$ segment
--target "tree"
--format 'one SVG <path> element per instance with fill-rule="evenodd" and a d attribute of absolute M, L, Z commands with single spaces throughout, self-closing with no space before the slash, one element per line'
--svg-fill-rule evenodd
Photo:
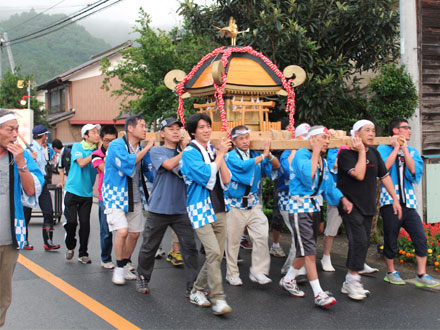
<path fill-rule="evenodd" d="M 9 69 L 5 74 L 4 72 L 0 88 L 0 108 L 19 109 L 27 108 L 27 104 L 21 106 L 20 102 L 24 96 L 28 95 L 27 88 L 17 88 L 17 82 L 22 79 L 25 83 L 25 86 L 28 81 L 33 81 L 33 75 L 26 75 L 22 74 L 20 68 L 16 68 L 16 71 L 14 75 Z M 30 106 L 33 111 L 34 109 L 34 125 L 43 124 L 47 125 L 45 118 L 46 114 L 45 110 L 39 109 L 45 104 L 36 99 L 36 91 L 31 85 L 31 91 Z"/>
<path fill-rule="evenodd" d="M 121 52 L 125 60 L 115 68 L 111 67 L 108 58 L 101 61 L 101 70 L 106 76 L 103 83 L 103 87 L 110 91 L 112 78 L 118 77 L 121 81 L 121 88 L 110 92 L 114 96 L 123 96 L 123 101 L 121 105 L 121 110 L 130 112 L 143 114 L 148 123 L 169 116 L 176 116 L 178 101 L 177 95 L 166 87 L 163 80 L 166 73 L 174 69 L 179 69 L 188 73 L 200 58 L 216 46 L 211 41 L 182 32 L 175 29 L 170 32 L 152 30 L 150 26 L 150 19 L 147 13 L 141 9 L 140 18 L 136 21 L 138 25 L 135 29 L 141 36 L 135 41 L 140 47 L 131 47 Z M 187 100 L 186 109 L 190 109 L 194 100 Z"/>
<path fill-rule="evenodd" d="M 394 0 L 348 0 L 344 1 L 326 0 L 218 0 L 210 6 L 199 5 L 189 0 L 185 0 L 178 11 L 184 18 L 184 28 L 196 36 L 209 36 L 215 42 L 226 45 L 229 40 L 221 39 L 214 31 L 213 26 L 226 26 L 230 16 L 234 17 L 240 30 L 250 29 L 249 33 L 239 35 L 237 43 L 241 45 L 249 45 L 266 55 L 282 70 L 288 65 L 293 64 L 301 66 L 307 73 L 307 81 L 296 89 L 296 121 L 307 121 L 312 124 L 329 124 L 330 116 L 346 105 L 353 102 L 352 86 L 348 86 L 347 78 L 354 73 L 369 70 L 376 70 L 382 63 L 394 60 L 398 55 L 398 27 L 399 19 Z M 360 109 L 345 109 L 349 116 L 357 117 Z M 334 128 L 347 128 L 347 120 L 342 123 L 334 122 Z M 278 111 L 278 116 L 284 116 L 283 111 Z M 281 101 L 280 108 L 285 105 Z"/>
<path fill-rule="evenodd" d="M 386 128 L 393 119 L 398 118 L 411 118 L 417 106 L 418 94 L 415 86 L 410 75 L 406 70 L 404 66 L 399 66 L 392 64 L 381 68 L 380 73 L 370 81 L 368 88 L 368 93 L 370 97 L 367 110 L 372 119 L 373 117 L 376 125 L 382 128 Z"/>
<path fill-rule="evenodd" d="M 37 83 L 41 83 L 50 79 L 57 75 L 85 62 L 92 56 L 111 48 L 111 46 L 102 40 L 94 37 L 82 26 L 76 23 L 39 38 L 20 43 L 16 43 L 12 42 L 11 48 L 16 65 L 21 67 L 23 73 L 33 74 L 34 79 Z M 29 34 L 68 17 L 63 14 L 57 14 L 49 15 L 35 12 L 33 9 L 28 12 L 11 15 L 8 19 L 1 22 L 1 31 L 8 30 L 8 36 L 10 40 Z M 6 56 L 2 56 L 2 65 L 4 69 L 9 66 Z"/>

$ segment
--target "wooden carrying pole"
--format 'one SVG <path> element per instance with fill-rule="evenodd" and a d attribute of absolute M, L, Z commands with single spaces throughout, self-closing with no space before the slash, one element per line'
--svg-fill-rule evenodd
<path fill-rule="evenodd" d="M 295 150 L 303 148 L 311 148 L 309 140 L 281 139 L 273 139 L 273 132 L 268 131 L 264 132 L 257 131 L 250 133 L 251 143 L 250 148 L 254 150 L 263 150 L 264 148 L 265 141 L 272 139 L 271 144 L 271 150 Z M 344 145 L 351 147 L 352 145 L 352 141 L 351 137 L 343 137 L 341 138 L 331 138 L 329 148 L 338 148 Z M 215 147 L 220 139 L 227 136 L 226 132 L 213 131 L 211 137 L 211 142 Z M 374 140 L 372 145 L 376 146 L 383 144 L 390 145 L 390 137 L 376 137 Z M 156 141 L 155 145 L 160 145 L 161 139 L 159 132 L 150 132 L 146 134 L 146 141 L 154 137 Z M 187 136 L 187 132 L 182 130 L 182 136 Z"/>

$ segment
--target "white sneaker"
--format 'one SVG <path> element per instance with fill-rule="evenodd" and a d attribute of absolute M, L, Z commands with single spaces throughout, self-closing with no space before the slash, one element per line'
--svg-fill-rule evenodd
<path fill-rule="evenodd" d="M 257 283 L 261 285 L 264 285 L 272 282 L 272 280 L 264 274 L 263 273 L 257 274 L 255 274 L 249 273 L 249 277 L 251 281 Z"/>
<path fill-rule="evenodd" d="M 124 277 L 125 273 L 125 269 L 121 267 L 115 267 L 113 273 L 112 282 L 117 285 L 124 285 L 125 283 L 125 279 Z"/>
<path fill-rule="evenodd" d="M 287 256 L 281 247 L 277 247 L 271 246 L 270 251 L 269 250 L 270 255 L 275 256 L 273 257 L 278 257 L 283 258 Z"/>
<path fill-rule="evenodd" d="M 203 292 L 196 290 L 195 291 L 191 291 L 189 298 L 190 302 L 191 303 L 201 307 L 207 307 L 211 306 L 211 302 L 208 300 Z"/>
<path fill-rule="evenodd" d="M 165 252 L 162 248 L 163 247 L 159 247 L 157 251 L 156 252 L 155 257 L 156 259 L 160 259 L 164 256 L 165 256 L 166 253 Z"/>
<path fill-rule="evenodd" d="M 115 264 L 114 266 L 113 262 L 109 261 L 111 262 L 105 262 L 101 261 L 101 267 L 105 268 L 106 269 L 113 269 L 115 268 Z"/>
<path fill-rule="evenodd" d="M 214 315 L 223 315 L 232 312 L 232 310 L 230 306 L 228 305 L 226 301 L 222 299 L 219 299 L 213 304 L 212 309 Z"/>
<path fill-rule="evenodd" d="M 137 278 L 135 274 L 131 271 L 129 266 L 128 264 L 123 268 L 124 270 L 124 279 L 127 280 L 136 280 Z"/>
<path fill-rule="evenodd" d="M 321 258 L 321 263 L 323 271 L 328 272 L 335 272 L 335 268 L 332 266 L 331 261 L 329 258 L 328 260 L 323 258 L 322 260 Z"/>
<path fill-rule="evenodd" d="M 327 308 L 335 304 L 336 304 L 336 299 L 333 297 L 327 292 L 322 291 L 315 297 L 314 301 L 316 306 L 323 308 Z"/>
<path fill-rule="evenodd" d="M 135 271 L 135 266 L 133 262 L 128 262 L 126 266 L 128 267 L 130 271 Z"/>
<path fill-rule="evenodd" d="M 347 286 L 348 282 L 344 282 L 342 287 L 341 289 L 341 293 L 348 294 L 349 292 L 346 286 Z M 366 296 L 370 295 L 371 292 L 368 290 L 363 288 L 363 287 L 362 285 L 362 289 L 361 293 L 362 291 Z"/>
<path fill-rule="evenodd" d="M 280 288 L 281 288 L 287 291 L 291 296 L 296 297 L 301 297 L 299 298 L 305 297 L 305 293 L 303 291 L 299 289 L 295 280 L 293 280 L 290 282 L 284 282 L 284 277 L 280 280 L 279 284 Z"/>
<path fill-rule="evenodd" d="M 230 285 L 235 286 L 242 286 L 243 284 L 243 283 L 240 277 L 234 277 L 226 276 L 226 280 Z"/>
<path fill-rule="evenodd" d="M 341 292 L 347 294 L 349 298 L 353 299 L 354 300 L 361 300 L 365 299 L 367 295 L 365 291 L 369 291 L 368 290 L 364 290 L 362 285 L 360 282 L 356 281 L 351 281 L 353 282 L 344 282 L 342 288 L 341 287 Z"/>
<path fill-rule="evenodd" d="M 363 275 L 367 274 L 371 274 L 375 273 L 379 271 L 377 268 L 373 268 L 368 265 L 365 262 L 364 267 L 364 269 L 363 270 L 358 272 L 359 274 Z"/>

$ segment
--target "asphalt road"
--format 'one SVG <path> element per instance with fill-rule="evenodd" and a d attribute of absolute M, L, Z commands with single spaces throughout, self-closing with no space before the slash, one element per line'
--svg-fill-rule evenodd
<path fill-rule="evenodd" d="M 224 317 L 213 316 L 209 308 L 200 308 L 193 305 L 184 297 L 185 287 L 182 269 L 175 268 L 164 259 L 157 260 L 150 285 L 151 293 L 147 295 L 138 294 L 135 290 L 135 282 L 131 281 L 122 286 L 116 286 L 111 282 L 112 272 L 100 267 L 99 229 L 96 203 L 92 211 L 89 251 L 93 264 L 85 265 L 76 262 L 77 250 L 73 261 L 66 261 L 64 257 L 65 250 L 64 243 L 59 251 L 44 252 L 41 234 L 42 218 L 33 218 L 30 228 L 31 242 L 36 248 L 32 251 L 23 251 L 22 255 L 56 276 L 55 281 L 50 275 L 44 276 L 54 283 L 58 277 L 67 283 L 64 287 L 67 293 L 82 292 L 77 301 L 44 279 L 39 277 L 21 264 L 17 264 L 13 282 L 13 301 L 8 313 L 4 329 L 107 329 L 117 327 L 128 328 L 130 324 L 145 329 L 283 329 L 287 328 L 308 329 L 328 328 L 337 329 L 440 329 L 439 307 L 440 301 L 439 291 L 418 288 L 411 284 L 403 286 L 393 286 L 383 281 L 383 266 L 378 274 L 363 277 L 364 286 L 372 292 L 370 297 L 360 302 L 352 301 L 340 292 L 345 273 L 345 256 L 333 256 L 333 262 L 337 271 L 333 273 L 319 273 L 322 287 L 334 293 L 338 303 L 327 311 L 314 307 L 312 290 L 308 284 L 301 286 L 306 293 L 305 299 L 293 298 L 277 287 L 284 258 L 272 258 L 270 277 L 274 282 L 264 287 L 249 281 L 250 251 L 240 250 L 245 262 L 239 266 L 244 284 L 242 287 L 232 287 L 225 283 L 226 296 L 234 312 Z M 62 243 L 64 236 L 63 225 L 57 224 L 55 231 L 55 242 Z M 171 237 L 167 235 L 164 241 L 164 249 L 168 252 Z M 101 305 L 101 313 L 96 314 L 96 305 Z M 115 320 L 125 320 L 131 323 L 111 322 Z M 138 261 L 136 249 L 134 261 Z M 90 303 L 88 296 L 95 301 Z M 201 254 L 200 263 L 204 262 Z M 288 251 L 285 243 L 284 250 Z"/>

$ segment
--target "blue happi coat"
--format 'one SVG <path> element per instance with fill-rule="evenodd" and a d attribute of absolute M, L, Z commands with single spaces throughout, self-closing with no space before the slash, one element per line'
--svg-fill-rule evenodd
<path fill-rule="evenodd" d="M 278 207 L 280 211 L 288 211 L 289 199 L 289 187 L 290 167 L 288 159 L 292 151 L 290 150 L 286 150 L 281 154 L 280 161 L 280 168 L 278 171 L 277 189 L 278 193 Z"/>
<path fill-rule="evenodd" d="M 316 194 L 312 196 L 316 191 L 319 180 L 320 169 L 317 169 L 315 176 L 312 179 L 311 172 L 312 168 L 311 161 L 312 152 L 306 148 L 302 148 L 297 151 L 291 165 L 290 170 L 289 195 L 289 213 L 308 213 L 320 211 L 320 203 L 319 196 L 321 195 L 327 200 L 329 204 L 335 206 L 339 205 L 340 200 L 343 196 L 340 190 L 336 187 L 333 179 L 329 172 L 326 160 L 323 158 L 323 174 L 322 181 Z"/>
<path fill-rule="evenodd" d="M 249 150 L 250 154 L 250 159 L 242 160 L 237 150 L 235 149 L 225 154 L 225 161 L 232 175 L 231 182 L 227 191 L 225 191 L 225 199 L 229 206 L 240 209 L 246 209 L 242 204 L 246 190 L 246 186 L 250 186 L 248 205 L 250 207 L 257 205 L 259 200 L 258 198 L 258 194 L 261 188 L 261 180 L 262 174 L 268 177 L 272 178 L 272 164 L 265 158 L 262 162 L 255 164 L 255 158 L 262 154 L 252 150 Z"/>
<path fill-rule="evenodd" d="M 136 162 L 136 153 L 130 153 L 128 147 L 124 138 L 118 138 L 111 142 L 107 150 L 107 154 L 105 164 L 105 171 L 102 188 L 102 196 L 106 209 L 123 209 L 125 213 L 129 211 L 128 177 L 132 178 L 135 174 Z M 141 161 L 141 173 L 151 182 L 153 182 L 153 171 L 149 153 L 147 153 Z M 133 182 L 133 185 L 137 184 L 140 188 L 140 193 L 144 210 L 148 209 L 147 200 L 142 181 L 142 176 L 141 174 L 139 182 Z M 139 146 L 140 150 L 143 147 Z"/>
<path fill-rule="evenodd" d="M 406 166 L 405 168 L 404 177 L 404 183 L 406 202 L 406 207 L 416 209 L 417 207 L 417 202 L 414 188 L 414 184 L 418 184 L 420 182 L 423 172 L 423 161 L 420 156 L 418 152 L 415 148 L 409 147 L 408 146 L 408 150 L 415 163 L 415 172 L 413 176 Z M 390 176 L 392 180 L 397 196 L 400 200 L 399 188 L 398 173 L 399 170 L 395 160 L 389 172 Z M 381 186 L 380 201 L 380 207 L 394 203 L 393 200 L 383 185 Z M 384 162 L 385 162 L 393 150 L 393 147 L 389 145 L 380 145 L 377 149 L 381 156 Z"/>
<path fill-rule="evenodd" d="M 184 149 L 180 162 L 181 173 L 187 186 L 187 209 L 188 215 L 194 229 L 202 227 L 217 220 L 211 201 L 209 191 L 213 189 L 216 183 L 218 170 L 215 162 L 211 162 L 210 164 L 205 163 L 201 152 L 194 147 L 190 145 Z M 210 145 L 212 149 L 214 148 Z"/>
<path fill-rule="evenodd" d="M 13 190 L 10 186 L 10 200 L 13 195 L 13 208 L 10 209 L 11 229 L 11 234 L 14 245 L 19 249 L 23 248 L 26 238 L 26 226 L 24 217 L 23 206 L 26 206 L 32 208 L 36 207 L 38 203 L 38 198 L 41 193 L 42 187 L 44 184 L 44 178 L 42 173 L 30 154 L 25 150 L 24 156 L 28 169 L 33 176 L 34 182 L 35 194 L 31 196 L 26 195 L 22 187 L 20 178 L 18 168 L 15 162 L 12 162 L 12 154 L 9 154 L 10 164 L 13 163 Z M 9 166 L 11 173 L 12 166 Z M 11 201 L 9 205 L 12 205 Z"/>

